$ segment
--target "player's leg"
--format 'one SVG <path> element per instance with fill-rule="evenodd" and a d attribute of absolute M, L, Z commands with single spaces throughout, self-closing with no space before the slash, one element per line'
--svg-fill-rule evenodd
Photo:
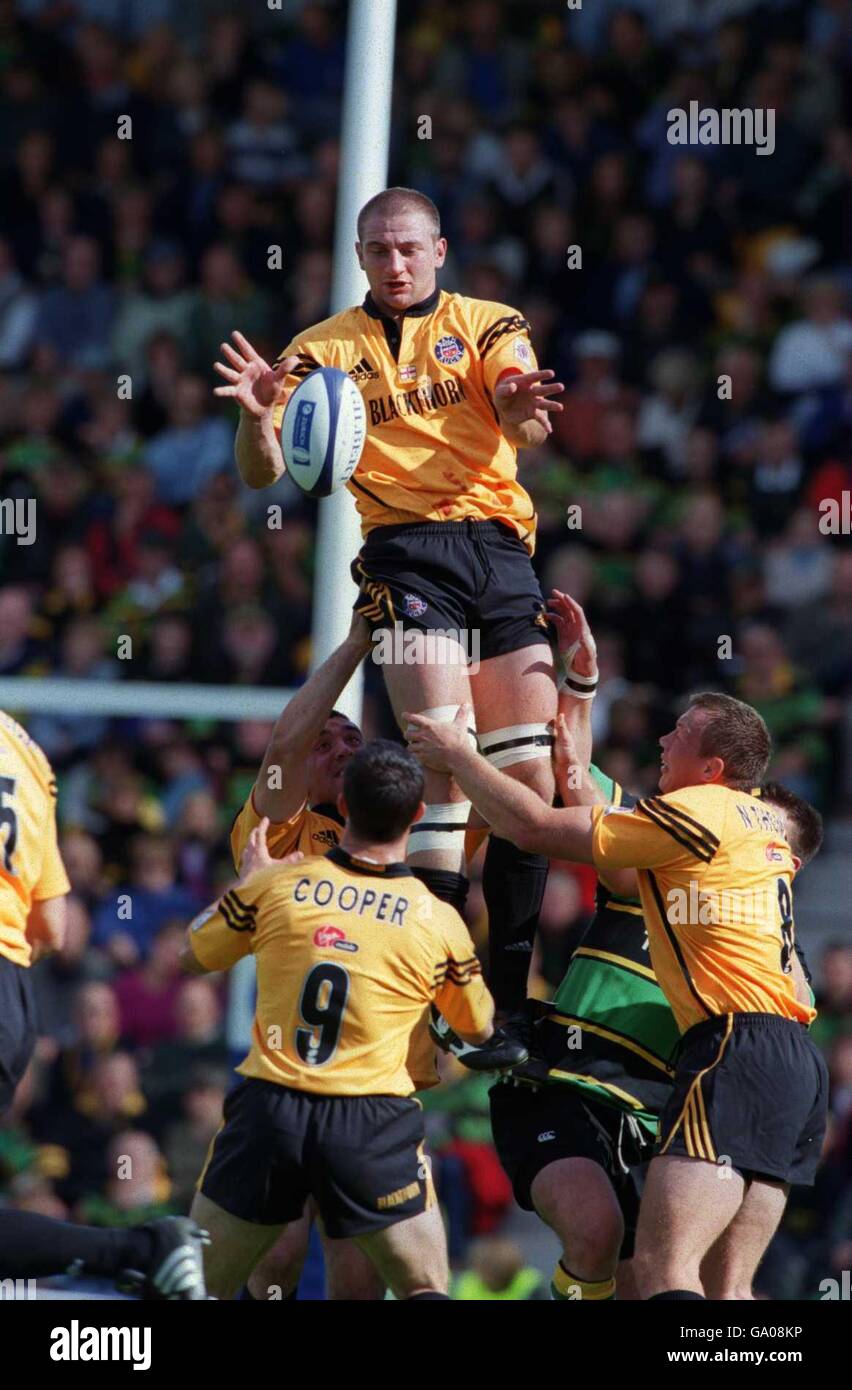
<path fill-rule="evenodd" d="M 760 1262 L 780 1223 L 786 1205 L 789 1188 L 787 1184 L 755 1178 L 748 1183 L 742 1203 L 731 1223 L 710 1249 L 701 1264 L 701 1277 L 706 1298 L 716 1300 L 753 1300 L 752 1284 Z"/>
<path fill-rule="evenodd" d="M 208 1291 L 212 1297 L 219 1299 L 234 1299 L 266 1252 L 275 1244 L 282 1230 L 282 1224 L 263 1225 L 236 1217 L 217 1205 L 201 1192 L 196 1192 L 191 1209 L 191 1217 L 209 1233 L 211 1244 L 205 1249 L 204 1267 Z"/>
<path fill-rule="evenodd" d="M 309 1123 L 311 1097 L 271 1082 L 248 1077 L 232 1089 L 225 1099 L 223 1124 L 211 1143 L 192 1206 L 192 1214 L 210 1232 L 211 1242 L 205 1253 L 205 1266 L 211 1293 L 218 1298 L 234 1298 L 288 1224 L 302 1222 L 310 1190 L 303 1157 L 306 1129 Z"/>
<path fill-rule="evenodd" d="M 614 1298 L 615 1294 L 615 1274 L 624 1232 L 624 1222 L 615 1191 L 606 1173 L 598 1164 L 587 1158 L 563 1158 L 539 1171 L 529 1187 L 535 1212 L 557 1235 L 562 1245 L 562 1253 L 551 1284 L 553 1299 L 597 1301 Z"/>
<path fill-rule="evenodd" d="M 541 642 L 484 660 L 471 678 L 480 750 L 492 765 L 536 791 L 550 805 L 553 799 L 554 783 L 551 761 L 552 733 L 548 726 L 556 714 L 557 700 L 551 648 Z M 489 838 L 483 871 L 483 890 L 489 919 L 489 983 L 500 1015 L 522 1010 L 527 992 L 527 978 L 548 871 L 547 858 L 520 849 L 506 839 L 493 835 Z"/>
<path fill-rule="evenodd" d="M 385 1298 L 386 1284 L 375 1264 L 353 1238 L 332 1240 L 321 1230 L 321 1234 L 326 1272 L 326 1296 L 329 1301 L 379 1301 Z"/>
<path fill-rule="evenodd" d="M 425 768 L 424 798 L 427 812 L 411 830 L 407 863 L 438 897 L 463 911 L 468 885 L 465 869 L 465 836 L 471 808 L 469 801 L 450 775 Z M 395 716 L 402 727 L 402 712 L 425 713 L 436 719 L 453 720 L 460 704 L 471 702 L 472 698 L 461 646 L 453 641 L 443 644 L 459 658 L 445 665 L 389 663 L 384 666 L 386 688 Z"/>
<path fill-rule="evenodd" d="M 256 1301 L 266 1301 L 272 1297 L 284 1299 L 294 1298 L 308 1250 L 313 1213 L 312 1203 L 308 1202 L 301 1217 L 285 1226 L 277 1239 L 253 1270 L 247 1282 L 248 1295 Z"/>
<path fill-rule="evenodd" d="M 449 1275 L 446 1237 L 439 1206 L 435 1204 L 420 1214 L 357 1238 L 358 1244 L 373 1263 L 378 1273 L 397 1299 L 404 1300 L 420 1297 L 448 1298 Z"/>
<path fill-rule="evenodd" d="M 657 1155 L 651 1162 L 640 1208 L 634 1259 L 637 1280 L 643 1299 L 687 1293 L 699 1298 L 704 1297 L 700 1269 L 706 1254 L 733 1220 L 741 1205 L 745 1187 L 744 1178 L 737 1172 L 729 1170 L 724 1182 L 715 1163 L 683 1156 Z"/>

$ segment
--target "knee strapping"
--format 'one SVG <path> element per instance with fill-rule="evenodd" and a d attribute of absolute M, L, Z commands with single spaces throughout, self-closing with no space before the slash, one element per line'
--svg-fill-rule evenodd
<path fill-rule="evenodd" d="M 518 763 L 541 758 L 550 758 L 554 740 L 552 729 L 545 723 L 531 723 L 512 726 L 480 734 L 478 740 L 479 751 L 493 767 L 499 769 Z"/>

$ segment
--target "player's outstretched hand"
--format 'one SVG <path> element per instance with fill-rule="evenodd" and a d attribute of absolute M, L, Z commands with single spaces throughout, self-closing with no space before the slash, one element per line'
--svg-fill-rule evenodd
<path fill-rule="evenodd" d="M 267 833 L 270 821 L 264 816 L 250 834 L 241 858 L 239 869 L 241 882 L 257 871 L 274 865 L 279 867 L 301 862 L 305 856 L 301 851 L 296 850 L 281 858 L 273 858 L 269 852 L 267 842 Z"/>
<path fill-rule="evenodd" d="M 563 405 L 549 398 L 563 392 L 565 388 L 563 383 L 552 380 L 555 374 L 551 369 L 542 369 L 522 374 L 515 373 L 498 383 L 494 392 L 495 405 L 502 420 L 515 425 L 535 420 L 549 433 L 553 432 L 549 414 L 563 411 Z"/>
<path fill-rule="evenodd" d="M 469 748 L 473 722 L 471 705 L 461 704 L 453 721 L 449 723 L 439 723 L 421 714 L 406 713 L 402 714 L 404 736 L 411 750 L 425 766 L 441 771 L 452 771 L 453 757 L 461 750 Z"/>
<path fill-rule="evenodd" d="M 592 676 L 597 674 L 597 656 L 596 645 L 582 607 L 571 596 L 554 589 L 547 603 L 547 615 L 557 630 L 557 645 L 560 653 L 579 675 Z"/>
<path fill-rule="evenodd" d="M 278 403 L 285 402 L 288 394 L 283 387 L 284 378 L 298 365 L 298 358 L 292 356 L 283 360 L 273 369 L 240 332 L 235 330 L 231 333 L 235 347 L 226 342 L 220 345 L 220 351 L 226 360 L 214 362 L 214 370 L 229 384 L 214 388 L 214 395 L 221 398 L 234 399 L 246 413 L 259 419 Z"/>

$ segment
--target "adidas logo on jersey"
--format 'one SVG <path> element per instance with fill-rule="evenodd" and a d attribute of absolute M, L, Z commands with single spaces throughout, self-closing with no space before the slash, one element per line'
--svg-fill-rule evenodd
<path fill-rule="evenodd" d="M 372 367 L 368 359 L 362 358 L 353 369 L 349 371 L 348 376 L 355 382 L 373 380 L 379 379 L 380 373 Z"/>

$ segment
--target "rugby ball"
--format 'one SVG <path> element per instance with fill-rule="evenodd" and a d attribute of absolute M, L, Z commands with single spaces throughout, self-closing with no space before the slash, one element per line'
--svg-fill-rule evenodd
<path fill-rule="evenodd" d="M 287 472 L 300 489 L 312 497 L 325 497 L 344 485 L 352 475 L 360 459 L 366 435 L 366 415 L 360 392 L 348 375 L 338 368 L 323 367 L 310 372 L 291 394 L 282 419 L 281 446 Z"/>

